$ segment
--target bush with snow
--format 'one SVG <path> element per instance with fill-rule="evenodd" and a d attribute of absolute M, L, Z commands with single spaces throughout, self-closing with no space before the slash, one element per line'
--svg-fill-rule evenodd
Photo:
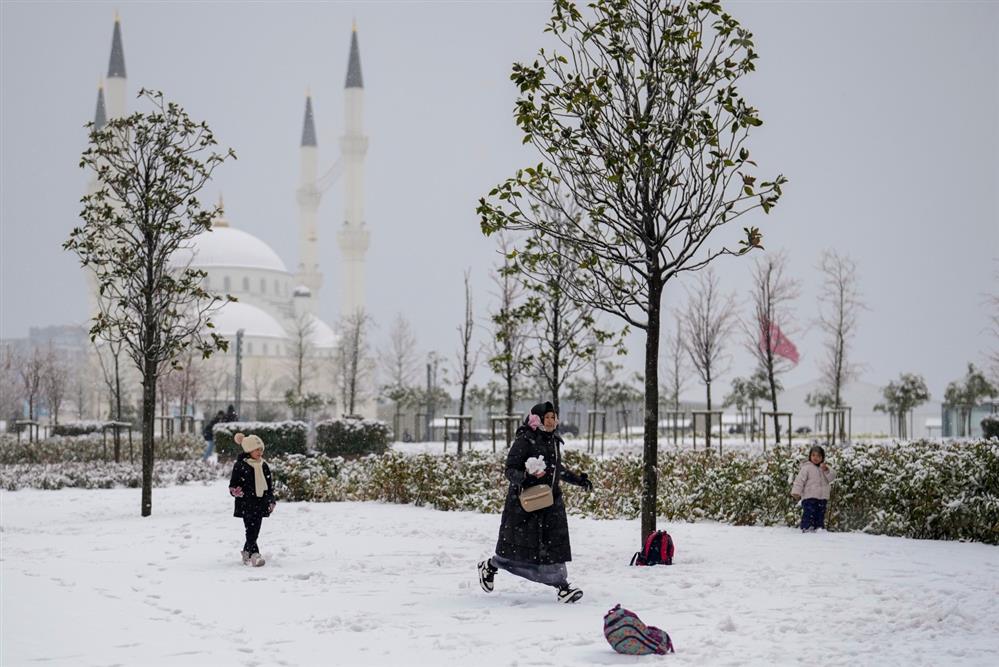
<path fill-rule="evenodd" d="M 932 539 L 975 540 L 999 545 L 999 441 L 970 442 L 915 442 L 828 447 L 828 461 L 837 470 L 827 517 L 828 529 Z M 391 452 L 350 460 L 337 457 L 288 457 L 275 466 L 275 493 L 288 500 L 341 501 L 376 501 L 428 505 L 443 510 L 501 512 L 505 498 L 504 455 L 470 451 L 462 458 L 424 454 L 412 456 Z M 739 525 L 797 525 L 801 509 L 789 495 L 791 481 L 807 455 L 805 447 L 792 452 L 783 448 L 764 453 L 671 450 L 660 452 L 658 516 L 667 521 L 713 520 Z M 562 484 L 567 510 L 574 515 L 596 518 L 635 518 L 639 516 L 642 467 L 640 455 L 627 454 L 601 459 L 576 451 L 565 451 L 565 462 L 570 469 L 588 473 L 595 486 L 590 494 L 567 484 Z"/>
<path fill-rule="evenodd" d="M 120 487 L 139 488 L 142 482 L 142 463 L 73 462 L 40 465 L 34 464 L 0 465 L 0 487 L 7 491 L 15 491 L 21 489 L 47 489 L 51 490 L 65 488 L 101 489 Z M 221 464 L 208 464 L 198 461 L 158 461 L 154 467 L 153 485 L 159 487 L 170 486 L 192 482 L 209 482 L 229 476 L 229 467 Z"/>
<path fill-rule="evenodd" d="M 317 439 L 316 446 L 317 450 L 330 456 L 340 456 L 349 457 L 384 453 L 390 443 L 391 432 L 385 422 L 376 420 L 349 418 L 320 421 L 316 426 Z"/>
<path fill-rule="evenodd" d="M 215 450 L 222 460 L 235 458 L 242 450 L 233 439 L 236 433 L 242 433 L 246 435 L 257 435 L 265 443 L 265 454 L 268 458 L 288 454 L 305 454 L 307 446 L 308 425 L 304 422 L 290 420 L 277 422 L 224 422 L 215 424 L 213 428 Z"/>
<path fill-rule="evenodd" d="M 106 439 L 101 434 L 82 436 L 52 436 L 32 443 L 22 436 L 20 443 L 14 436 L 0 435 L 0 464 L 51 464 L 69 462 L 91 462 L 112 460 L 114 451 L 113 434 L 109 432 Z M 157 460 L 187 460 L 199 458 L 204 449 L 204 440 L 195 434 L 180 434 L 169 439 L 157 437 L 154 441 L 154 448 Z M 141 460 L 141 434 L 133 431 L 132 452 L 136 461 Z M 128 434 L 124 431 L 121 435 L 121 454 L 123 461 L 129 458 Z"/>

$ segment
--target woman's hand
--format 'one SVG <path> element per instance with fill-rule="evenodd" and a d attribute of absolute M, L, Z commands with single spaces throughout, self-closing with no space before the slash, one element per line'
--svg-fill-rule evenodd
<path fill-rule="evenodd" d="M 530 474 L 536 478 L 541 478 L 545 476 L 547 474 L 547 470 L 540 470 L 538 471 Z"/>
<path fill-rule="evenodd" d="M 829 465 L 823 462 L 821 466 L 821 470 L 824 472 L 828 472 L 829 470 Z"/>
<path fill-rule="evenodd" d="M 229 490 L 230 494 L 234 497 L 239 498 L 243 497 L 244 493 L 241 487 L 230 487 Z"/>
<path fill-rule="evenodd" d="M 801 496 L 798 494 L 792 493 L 791 496 L 795 501 L 797 501 L 801 499 Z"/>

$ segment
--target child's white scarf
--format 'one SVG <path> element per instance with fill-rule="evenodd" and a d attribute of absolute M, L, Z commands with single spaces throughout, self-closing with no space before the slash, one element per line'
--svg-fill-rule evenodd
<path fill-rule="evenodd" d="M 261 497 L 263 496 L 268 487 L 262 468 L 263 464 L 263 460 L 256 460 L 251 457 L 245 459 L 245 461 L 254 471 L 255 490 L 256 496 Z"/>

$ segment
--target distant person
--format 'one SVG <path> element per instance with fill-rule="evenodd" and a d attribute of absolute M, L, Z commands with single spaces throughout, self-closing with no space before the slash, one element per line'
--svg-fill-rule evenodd
<path fill-rule="evenodd" d="M 506 474 L 509 484 L 495 555 L 478 564 L 480 586 L 487 592 L 493 592 L 495 574 L 501 569 L 529 580 L 557 588 L 557 602 L 574 603 L 582 597 L 583 591 L 568 583 L 566 564 L 571 558 L 568 524 L 559 481 L 563 480 L 591 491 L 593 486 L 586 474 L 577 474 L 564 467 L 559 449 L 563 442 L 556 430 L 558 419 L 551 401 L 535 405 L 518 429 L 506 461 Z M 521 493 L 543 485 L 551 487 L 551 505 L 529 511 L 521 504 Z"/>
<path fill-rule="evenodd" d="M 802 511 L 801 528 L 802 532 L 814 532 L 819 529 L 825 529 L 824 520 L 832 482 L 834 478 L 834 472 L 825 461 L 825 452 L 821 446 L 815 445 L 809 450 L 809 460 L 801 464 L 799 472 L 793 483 L 790 495 L 796 500 L 801 499 Z"/>
<path fill-rule="evenodd" d="M 224 421 L 228 423 L 229 422 L 234 422 L 238 421 L 238 415 L 234 407 L 234 405 L 230 404 L 227 409 L 224 416 Z"/>
<path fill-rule="evenodd" d="M 205 422 L 203 429 L 203 436 L 206 442 L 206 446 L 202 458 L 203 463 L 208 460 L 214 452 L 214 434 L 213 429 L 214 425 L 225 421 L 225 413 L 220 409 L 213 418 Z"/>
<path fill-rule="evenodd" d="M 275 508 L 276 502 L 274 498 L 271 472 L 267 463 L 263 461 L 264 444 L 259 436 L 237 433 L 233 439 L 243 450 L 233 467 L 229 485 L 229 492 L 235 499 L 234 517 L 243 518 L 245 530 L 245 541 L 241 554 L 243 565 L 262 566 L 266 563 L 260 553 L 257 541 L 264 517 L 269 517 Z"/>

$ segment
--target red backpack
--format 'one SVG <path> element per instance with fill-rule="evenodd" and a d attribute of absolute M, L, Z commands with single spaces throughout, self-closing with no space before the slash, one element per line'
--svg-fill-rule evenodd
<path fill-rule="evenodd" d="M 642 566 L 663 564 L 672 566 L 675 549 L 672 537 L 665 531 L 656 530 L 647 537 L 643 550 L 634 554 L 630 564 Z"/>

